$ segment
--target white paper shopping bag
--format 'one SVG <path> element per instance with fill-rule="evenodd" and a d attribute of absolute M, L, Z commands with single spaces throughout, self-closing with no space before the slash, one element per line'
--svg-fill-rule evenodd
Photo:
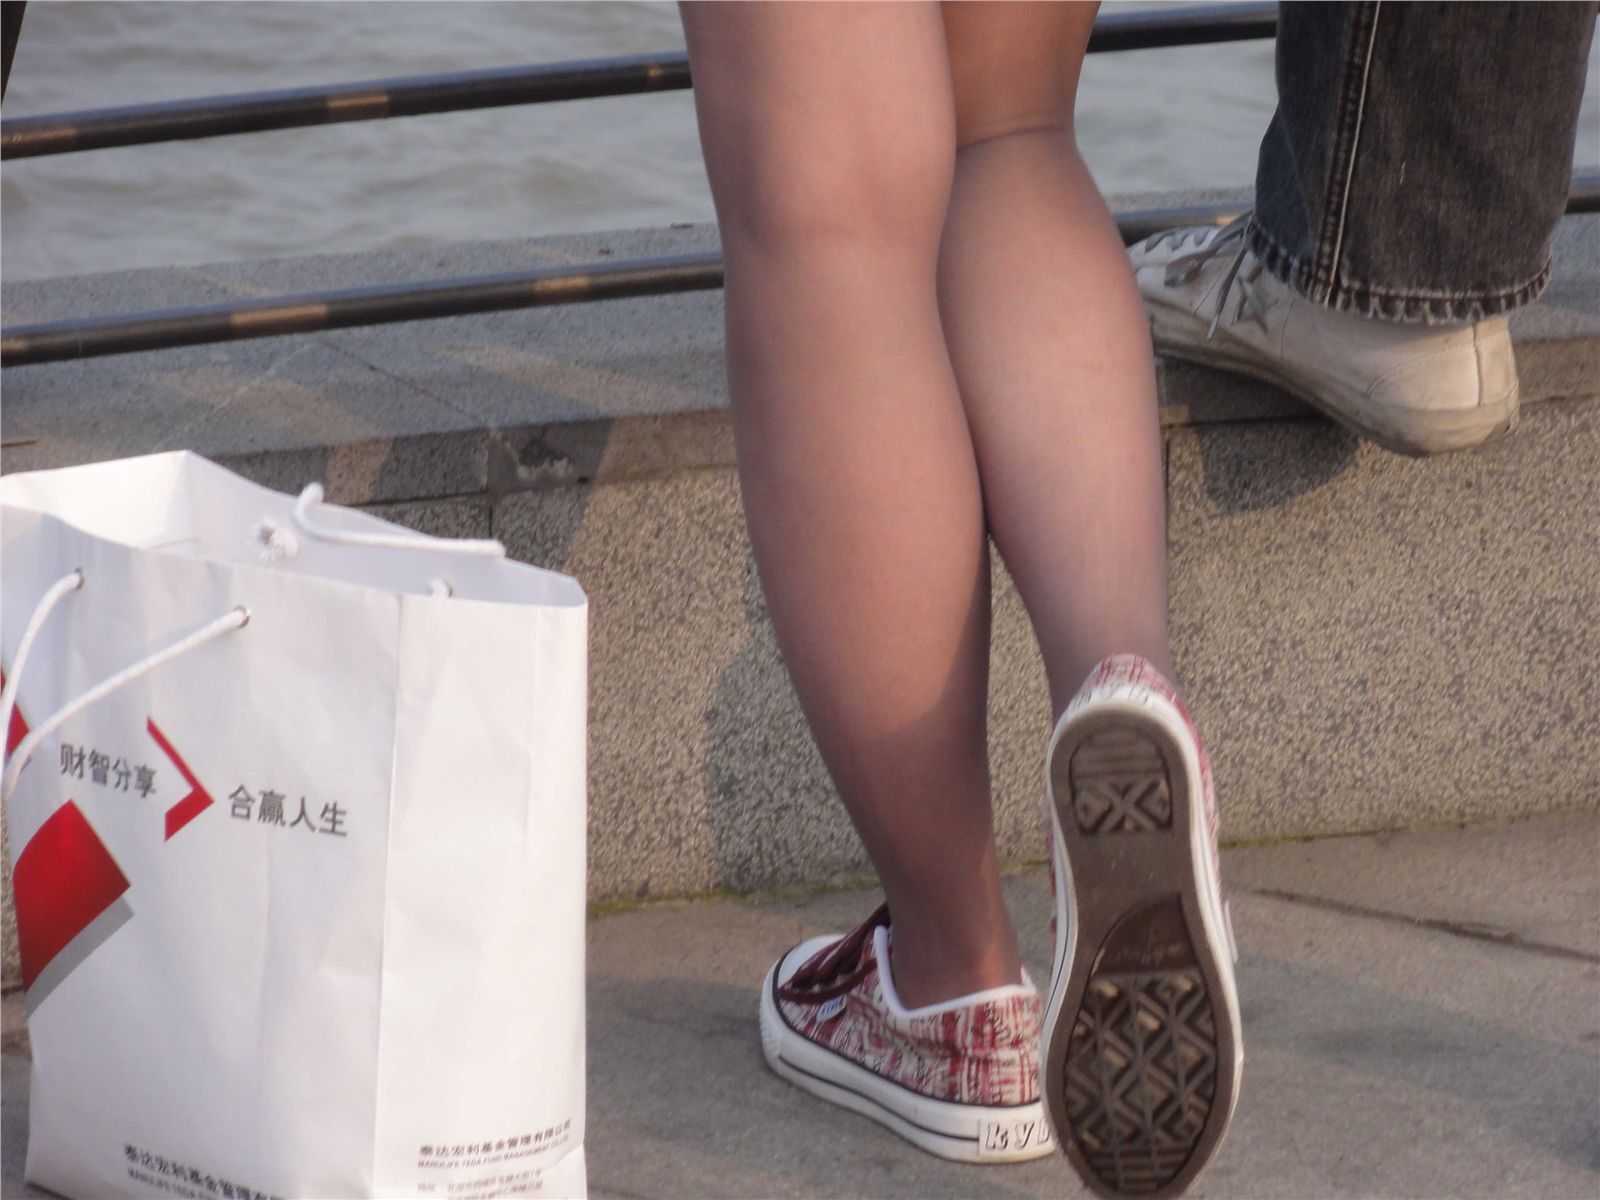
<path fill-rule="evenodd" d="M 33 1058 L 28 1179 L 71 1197 L 575 1196 L 583 1194 L 586 600 L 574 580 L 504 559 L 494 543 L 439 543 L 362 514 L 271 493 L 187 453 L 0 478 L 0 655 L 15 708 L 7 729 L 6 807 Z"/>

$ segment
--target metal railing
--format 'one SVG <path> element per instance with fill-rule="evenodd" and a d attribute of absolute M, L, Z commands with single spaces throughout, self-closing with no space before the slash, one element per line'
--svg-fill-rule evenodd
<path fill-rule="evenodd" d="M 170 309 L 115 317 L 66 320 L 6 330 L 0 337 L 0 364 L 17 366 L 140 351 L 517 309 L 715 289 L 723 284 L 723 260 L 716 251 L 697 254 L 619 261 L 281 296 L 259 301 Z M 1239 214 L 1235 206 L 1151 210 L 1124 214 L 1117 219 L 1124 238 L 1130 241 L 1176 225 L 1222 223 Z"/>
<path fill-rule="evenodd" d="M 0 160 L 327 124 L 685 89 L 692 87 L 687 56 L 678 52 L 251 93 L 29 117 L 0 122 Z M 1103 15 L 1096 20 L 1089 52 L 1121 51 L 1272 37 L 1276 28 L 1277 3 L 1246 3 Z"/>
<path fill-rule="evenodd" d="M 723 285 L 722 257 L 708 252 L 297 294 L 247 302 L 168 309 L 98 318 L 62 320 L 0 330 L 0 366 L 10 367 L 194 345 L 537 307 L 715 289 Z M 8 158 L 301 126 L 690 87 L 686 57 L 678 53 L 203 99 L 0 122 L 0 141 Z M 1128 50 L 1271 36 L 1276 26 L 1276 4 L 1236 4 L 1101 16 L 1096 23 L 1090 51 Z M 1171 226 L 1226 222 L 1239 214 L 1237 207 L 1217 206 L 1127 212 L 1117 218 L 1122 237 L 1129 243 Z M 1575 179 L 1568 212 L 1600 212 L 1600 173 Z"/>

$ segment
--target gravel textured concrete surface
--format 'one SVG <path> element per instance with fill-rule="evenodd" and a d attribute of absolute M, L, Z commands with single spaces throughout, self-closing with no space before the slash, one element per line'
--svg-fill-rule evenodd
<path fill-rule="evenodd" d="M 1600 1186 L 1600 813 L 1585 811 L 1513 823 L 1301 842 L 1226 851 L 1223 858 L 1242 955 L 1239 969 L 1247 1052 L 1242 1096 L 1231 1135 L 1194 1195 L 1216 1197 L 1593 1197 Z M 959 1167 L 930 1158 L 868 1121 L 824 1105 L 766 1072 L 754 1024 L 757 983 L 772 959 L 796 940 L 858 921 L 877 900 L 871 893 L 848 891 L 777 900 L 730 900 L 657 905 L 591 922 L 589 1144 L 592 1192 L 599 1197 L 1086 1196 L 1060 1159 L 1003 1168 Z M 21 1184 L 28 1061 L 14 996 L 5 1006 L 4 1195 L 40 1195 Z M 1046 973 L 1047 882 L 1038 871 L 1010 877 L 1006 890 L 1034 974 Z"/>
<path fill-rule="evenodd" d="M 1570 807 L 1600 793 L 1599 629 L 1590 615 L 1600 608 L 1600 474 L 1600 401 L 1541 404 L 1512 438 L 1474 453 L 1418 463 L 1363 446 L 1325 421 L 1246 422 L 1173 430 L 1169 447 L 1171 612 L 1179 676 L 1210 740 L 1220 785 L 1224 835 L 1231 840 L 1396 828 L 1427 821 L 1483 819 Z M 732 469 L 676 473 L 662 479 L 515 493 L 496 504 L 492 526 L 514 557 L 553 566 L 582 580 L 591 600 L 591 895 L 627 898 L 804 884 L 860 873 L 865 865 L 789 686 L 754 569 Z M 990 755 L 1000 852 L 1017 862 L 1043 859 L 1038 778 L 1049 713 L 1039 656 L 1017 592 L 997 558 L 993 578 Z"/>
<path fill-rule="evenodd" d="M 1511 438 L 1470 453 L 1419 462 L 1391 455 L 1320 422 L 1277 422 L 1174 430 L 1169 443 L 1169 565 L 1173 644 L 1180 678 L 1212 750 L 1228 838 L 1374 830 L 1430 821 L 1512 816 L 1580 804 L 1600 793 L 1600 558 L 1600 401 L 1543 404 Z"/>

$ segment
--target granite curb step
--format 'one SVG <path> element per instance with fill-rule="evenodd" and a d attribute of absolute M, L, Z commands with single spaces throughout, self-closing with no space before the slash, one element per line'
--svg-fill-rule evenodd
<path fill-rule="evenodd" d="M 634 480 L 734 464 L 723 370 L 721 292 L 699 292 L 235 342 L 10 369 L 5 376 L 5 471 L 30 470 L 178 448 L 192 449 L 268 485 L 287 489 L 319 477 L 334 503 L 358 505 L 465 497 Z M 716 226 L 705 224 L 413 249 L 121 272 L 9 283 L 0 288 L 0 317 L 12 325 L 271 296 L 310 290 L 715 250 Z M 1600 372 L 1600 215 L 1565 217 L 1555 238 L 1557 269 L 1547 294 L 1512 319 L 1525 403 L 1596 394 Z M 1307 409 L 1268 385 L 1185 363 L 1162 362 L 1160 372 L 1162 424 L 1187 427 L 1302 417 Z M 1246 202 L 1237 190 L 1123 197 L 1118 209 Z"/>
<path fill-rule="evenodd" d="M 361 505 L 430 534 L 500 537 L 515 557 L 574 574 L 592 598 L 590 884 L 595 901 L 826 884 L 864 874 L 865 857 L 842 815 L 781 666 L 740 514 L 722 379 L 720 294 L 709 293 L 464 318 L 16 369 L 5 373 L 4 470 L 15 471 L 189 447 L 286 492 L 323 478 L 334 501 Z M 1479 451 L 1418 463 L 1361 444 L 1269 387 L 1175 364 L 1163 368 L 1173 632 L 1180 676 L 1215 757 L 1226 840 L 1270 839 L 1507 817 L 1595 803 L 1600 791 L 1600 524 L 1600 215 L 1562 222 L 1555 284 L 1513 323 L 1528 406 L 1516 435 Z M 21 322 L 308 288 L 711 248 L 715 229 L 692 227 L 39 281 L 4 287 L 4 320 Z M 1049 718 L 1041 668 L 1019 598 L 996 563 L 990 747 L 1000 851 L 1014 863 L 1042 860 L 1040 761 Z"/>

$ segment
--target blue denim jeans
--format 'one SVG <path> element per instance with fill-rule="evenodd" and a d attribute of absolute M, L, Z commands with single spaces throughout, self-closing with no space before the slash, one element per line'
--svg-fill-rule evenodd
<path fill-rule="evenodd" d="M 1538 297 L 1551 274 L 1550 241 L 1568 196 L 1579 107 L 1597 7 L 1595 3 L 1344 3 L 1285 3 L 1280 6 L 1276 59 L 1279 104 L 1260 151 L 1250 246 L 1268 269 L 1313 301 L 1383 319 L 1436 323 L 1472 321 L 1507 312 Z"/>

